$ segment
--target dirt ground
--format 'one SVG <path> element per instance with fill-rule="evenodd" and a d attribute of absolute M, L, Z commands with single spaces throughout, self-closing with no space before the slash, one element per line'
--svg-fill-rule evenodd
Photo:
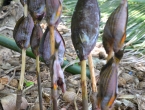
<path fill-rule="evenodd" d="M 119 66 L 119 74 L 118 72 L 119 83 L 118 96 L 116 101 L 112 110 L 145 110 L 145 65 L 144 56 L 140 57 L 135 56 L 134 51 L 125 51 L 124 56 Z M 0 97 L 2 106 L 6 103 L 2 103 L 6 96 L 11 96 L 12 94 L 16 94 L 17 89 L 20 76 L 21 58 L 21 54 L 18 53 L 4 47 L 0 46 Z M 58 98 L 59 110 L 76 110 L 77 107 L 80 110 L 82 109 L 81 98 L 80 75 L 81 74 L 75 75 L 70 74 L 72 73 L 64 72 L 65 76 L 65 80 L 67 85 L 67 91 L 64 95 L 59 88 L 58 93 Z M 37 80 L 35 69 L 36 67 L 34 59 L 27 57 L 26 62 L 26 70 L 24 87 L 23 96 L 28 102 L 28 110 L 36 110 L 38 103 Z M 18 11 L 22 7 L 15 3 L 13 3 L 8 6 L 3 7 L 0 11 L 0 34 L 7 36 L 12 38 L 13 34 L 13 30 L 16 22 L 22 14 L 22 11 Z M 61 33 L 64 39 L 66 46 L 66 50 L 65 54 L 64 59 L 70 62 L 77 61 L 77 57 L 74 49 L 72 43 L 70 36 L 71 36 L 71 32 L 69 27 L 64 21 L 69 18 L 63 16 L 61 22 L 58 27 L 59 32 Z M 41 63 L 41 76 L 43 96 L 43 104 L 45 109 L 50 109 L 51 101 L 50 90 L 51 92 L 51 82 L 49 70 L 47 66 L 43 63 Z M 92 52 L 95 69 L 95 75 L 97 81 L 99 78 L 99 74 L 102 67 L 106 62 L 105 57 L 106 59 L 106 54 L 101 42 L 98 42 Z M 91 94 L 91 84 L 90 79 L 87 79 L 88 83 L 88 98 Z M 43 31 L 45 30 L 46 26 L 45 20 L 43 20 L 41 24 Z M 89 98 L 89 110 L 91 110 L 91 103 Z M 16 97 L 14 95 L 13 100 L 16 100 Z"/>

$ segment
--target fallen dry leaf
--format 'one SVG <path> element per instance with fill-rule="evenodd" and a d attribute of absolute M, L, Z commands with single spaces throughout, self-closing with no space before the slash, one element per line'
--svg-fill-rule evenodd
<path fill-rule="evenodd" d="M 7 84 L 9 80 L 9 76 L 5 76 L 1 78 L 0 79 L 0 83 L 3 84 Z"/>
<path fill-rule="evenodd" d="M 120 77 L 119 76 L 118 85 L 120 87 L 121 87 L 125 85 L 126 85 L 126 80 L 124 78 Z"/>
<path fill-rule="evenodd" d="M 48 94 L 43 92 L 43 96 L 44 100 L 48 103 L 50 103 L 51 96 Z"/>
<path fill-rule="evenodd" d="M 35 103 L 34 107 L 33 105 L 32 108 L 31 110 L 40 110 L 39 105 L 39 103 Z M 47 107 L 43 106 L 43 110 L 46 110 L 46 108 Z"/>
<path fill-rule="evenodd" d="M 9 95 L 0 99 L 2 106 L 4 110 L 15 110 L 16 104 L 16 94 L 9 94 Z M 27 108 L 28 104 L 27 100 L 23 97 L 22 98 L 21 109 L 25 110 Z"/>
<path fill-rule="evenodd" d="M 4 89 L 4 86 L 1 82 L 0 85 L 0 91 Z"/>

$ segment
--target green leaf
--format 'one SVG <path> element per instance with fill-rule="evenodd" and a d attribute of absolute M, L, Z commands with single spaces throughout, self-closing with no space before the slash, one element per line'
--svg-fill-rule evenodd
<path fill-rule="evenodd" d="M 24 80 L 25 86 L 28 87 L 35 84 L 33 83 L 35 82 L 30 81 Z"/>

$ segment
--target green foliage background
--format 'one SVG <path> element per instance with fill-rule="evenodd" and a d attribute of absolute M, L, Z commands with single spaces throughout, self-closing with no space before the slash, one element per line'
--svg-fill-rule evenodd
<path fill-rule="evenodd" d="M 145 54 L 145 20 L 145 0 L 128 0 L 128 8 L 129 14 L 127 28 L 127 33 L 126 46 L 126 50 L 128 51 L 132 50 L 138 52 L 138 54 Z M 101 41 L 101 39 L 104 27 L 107 20 L 109 16 L 118 5 L 120 4 L 121 0 L 98 0 L 99 5 L 101 14 L 100 31 L 100 33 L 98 41 Z M 64 0 L 63 3 L 64 8 L 63 11 L 63 18 L 68 18 L 63 20 L 65 21 L 63 22 L 67 22 L 66 23 L 69 27 L 71 22 L 71 17 L 73 13 L 73 11 L 75 7 L 77 0 Z"/>

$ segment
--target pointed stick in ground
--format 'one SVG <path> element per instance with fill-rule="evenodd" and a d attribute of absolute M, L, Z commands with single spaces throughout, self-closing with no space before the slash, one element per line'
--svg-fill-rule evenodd
<path fill-rule="evenodd" d="M 82 94 L 82 99 L 83 109 L 81 110 L 88 110 L 88 99 L 87 88 L 86 75 L 86 60 L 82 60 L 81 63 L 81 80 Z"/>
<path fill-rule="evenodd" d="M 53 84 L 53 70 L 50 71 L 51 77 L 51 81 L 52 79 L 51 83 L 52 87 L 51 91 L 52 95 L 52 103 L 53 101 L 52 106 L 53 110 L 57 110 L 57 85 Z M 48 28 L 50 28 L 50 46 L 51 50 L 50 48 L 51 52 L 51 56 L 54 55 L 55 49 L 55 41 L 54 30 L 54 26 L 52 25 Z M 51 61 L 50 65 L 50 69 L 53 69 L 52 63 L 53 65 L 53 61 Z"/>
<path fill-rule="evenodd" d="M 41 81 L 40 72 L 40 68 L 39 55 L 37 55 L 36 58 L 36 66 L 37 78 L 38 88 L 39 100 L 39 104 L 40 110 L 43 110 L 42 101 L 42 92 L 41 88 L 42 90 L 41 85 Z"/>
<path fill-rule="evenodd" d="M 55 51 L 55 41 L 54 30 L 54 26 L 52 25 L 48 28 L 50 28 L 50 45 L 51 51 L 51 55 L 53 55 Z"/>
<path fill-rule="evenodd" d="M 22 94 L 24 79 L 25 70 L 26 56 L 26 49 L 22 49 L 22 61 L 21 70 L 20 79 L 18 87 L 17 95 L 16 106 L 16 110 L 20 110 L 20 109 L 21 105 L 20 107 L 22 101 L 21 97 L 22 99 Z"/>
<path fill-rule="evenodd" d="M 91 98 L 92 106 L 92 110 L 95 110 L 96 108 L 96 100 L 97 102 L 96 97 L 97 93 L 96 80 L 94 70 L 94 66 L 91 52 L 88 57 L 89 68 L 90 70 L 90 74 L 92 86 L 92 93 Z"/>

